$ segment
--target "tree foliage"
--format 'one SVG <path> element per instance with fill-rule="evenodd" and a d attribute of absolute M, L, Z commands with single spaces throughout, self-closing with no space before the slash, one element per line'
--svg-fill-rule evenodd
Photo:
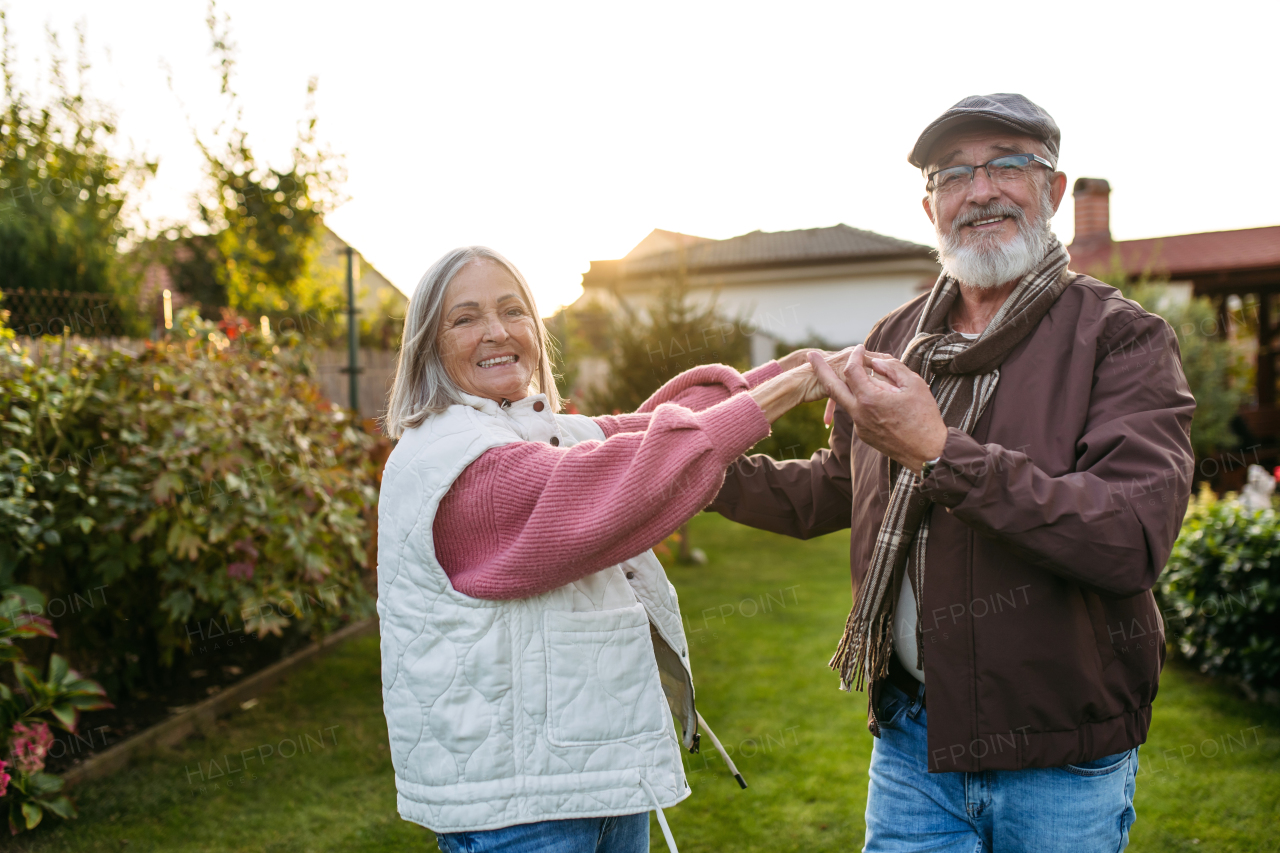
<path fill-rule="evenodd" d="M 339 159 L 318 141 L 315 104 L 316 78 L 309 80 L 304 114 L 287 166 L 276 168 L 258 158 L 242 125 L 242 109 L 234 84 L 235 46 L 231 39 L 229 17 L 219 15 L 211 2 L 207 22 L 228 117 L 208 139 L 195 138 L 205 163 L 205 186 L 195 201 L 202 235 L 189 229 L 174 229 L 160 248 L 164 261 L 207 311 L 225 306 L 248 316 L 292 314 L 334 315 L 346 302 L 339 265 L 317 263 L 323 216 L 340 202 L 339 188 L 345 176 Z"/>
<path fill-rule="evenodd" d="M 122 157 L 114 153 L 120 146 L 115 118 L 106 107 L 89 96 L 85 87 L 89 66 L 85 57 L 84 36 L 80 32 L 75 86 L 68 80 L 56 35 L 50 34 L 52 56 L 48 81 L 52 94 L 47 103 L 40 104 L 16 82 L 14 53 L 4 12 L 0 9 L 0 74 L 3 78 L 3 102 L 0 106 L 0 287 L 119 294 L 131 289 L 135 274 L 122 258 L 121 250 L 132 235 L 128 225 L 130 197 L 156 172 L 157 162 L 140 157 Z"/>
<path fill-rule="evenodd" d="M 1237 445 L 1238 441 L 1230 426 L 1247 394 L 1249 367 L 1246 356 L 1237 345 L 1223 334 L 1214 305 L 1207 297 L 1177 298 L 1170 292 L 1167 281 L 1144 276 L 1131 282 L 1120 269 L 1102 279 L 1119 288 L 1124 295 L 1167 321 L 1177 335 L 1183 369 L 1197 404 L 1191 430 L 1193 451 L 1202 458 Z"/>

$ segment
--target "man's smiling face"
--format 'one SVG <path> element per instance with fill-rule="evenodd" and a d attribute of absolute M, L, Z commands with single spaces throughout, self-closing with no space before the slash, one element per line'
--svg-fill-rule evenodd
<path fill-rule="evenodd" d="M 947 271 L 963 282 L 981 287 L 993 287 L 1024 274 L 1040 259 L 1048 232 L 1048 219 L 1055 212 L 1066 190 L 1066 176 L 1032 163 L 1017 180 L 994 181 L 984 169 L 976 169 L 971 181 L 962 180 L 945 191 L 936 187 L 923 200 L 924 207 L 937 232 L 941 259 Z M 963 129 L 940 140 L 931 151 L 928 172 L 959 165 L 976 166 L 1008 154 L 1032 153 L 1049 159 L 1044 144 L 1033 138 L 988 127 Z"/>

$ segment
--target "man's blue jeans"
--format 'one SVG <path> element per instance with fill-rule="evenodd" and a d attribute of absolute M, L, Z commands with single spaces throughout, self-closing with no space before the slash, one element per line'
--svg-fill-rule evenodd
<path fill-rule="evenodd" d="M 1113 853 L 1127 847 L 1129 829 L 1136 817 L 1132 802 L 1138 765 L 1137 748 L 1079 765 L 1011 771 L 957 772 L 934 774 L 927 773 L 927 714 L 918 697 L 911 697 L 887 682 L 883 687 L 879 715 L 883 734 L 874 742 L 866 814 L 866 840 L 864 850 L 868 853 L 897 853 L 901 851 L 945 853 Z"/>
<path fill-rule="evenodd" d="M 556 820 L 511 826 L 495 830 L 441 834 L 436 837 L 441 853 L 488 853 L 495 850 L 504 853 L 649 853 L 649 814 L 643 813 L 615 817 Z"/>

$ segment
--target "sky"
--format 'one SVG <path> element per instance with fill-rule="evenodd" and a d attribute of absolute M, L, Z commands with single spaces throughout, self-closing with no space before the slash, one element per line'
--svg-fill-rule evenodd
<path fill-rule="evenodd" d="M 1123 239 L 1280 224 L 1267 172 L 1280 131 L 1274 45 L 1280 2 L 1089 2 L 983 5 L 945 3 L 453 2 L 346 3 L 222 0 L 217 9 L 230 15 L 245 126 L 259 157 L 284 166 L 303 112 L 308 77 L 318 76 L 319 136 L 345 159 L 347 201 L 326 221 L 398 287 L 409 293 L 434 260 L 456 245 L 485 244 L 508 256 L 528 277 L 543 315 L 577 298 L 590 260 L 622 257 L 654 227 L 721 239 L 748 232 L 848 225 L 932 245 L 933 230 L 922 210 L 923 179 L 905 158 L 920 130 L 953 103 L 970 94 L 1019 91 L 1049 110 L 1063 130 L 1060 167 L 1069 176 L 1110 180 L 1112 236 Z M 91 92 L 114 109 L 127 144 L 161 163 L 139 209 L 151 221 L 188 220 L 202 170 L 192 131 L 207 135 L 226 115 L 209 49 L 205 4 L 196 0 L 50 0 L 7 6 L 22 86 L 39 91 L 49 27 L 71 46 L 77 22 L 87 31 Z M 1054 222 L 1060 237 L 1071 240 L 1072 206 L 1069 194 Z"/>

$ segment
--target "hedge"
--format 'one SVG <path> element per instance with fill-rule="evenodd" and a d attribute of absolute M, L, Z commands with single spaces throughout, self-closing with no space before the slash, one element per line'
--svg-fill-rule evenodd
<path fill-rule="evenodd" d="M 34 586 L 49 599 L 46 616 L 75 611 L 75 618 L 59 619 L 56 649 L 103 683 L 112 697 L 165 681 L 166 670 L 200 638 L 190 627 L 204 620 L 229 620 L 249 633 L 315 636 L 373 610 L 363 583 L 368 535 L 365 511 L 376 503 L 369 438 L 343 410 L 321 398 L 310 378 L 306 352 L 295 337 L 264 336 L 246 323 L 211 325 L 193 313 L 181 314 L 171 339 L 150 343 L 138 357 L 100 345 L 73 346 L 47 337 L 38 348 L 20 346 L 0 328 L 0 583 Z"/>
<path fill-rule="evenodd" d="M 1168 636 L 1182 656 L 1208 674 L 1234 677 L 1256 694 L 1280 687 L 1280 578 L 1280 517 L 1274 508 L 1248 511 L 1232 494 L 1218 500 L 1207 487 L 1191 503 L 1158 589 L 1167 624 Z"/>

